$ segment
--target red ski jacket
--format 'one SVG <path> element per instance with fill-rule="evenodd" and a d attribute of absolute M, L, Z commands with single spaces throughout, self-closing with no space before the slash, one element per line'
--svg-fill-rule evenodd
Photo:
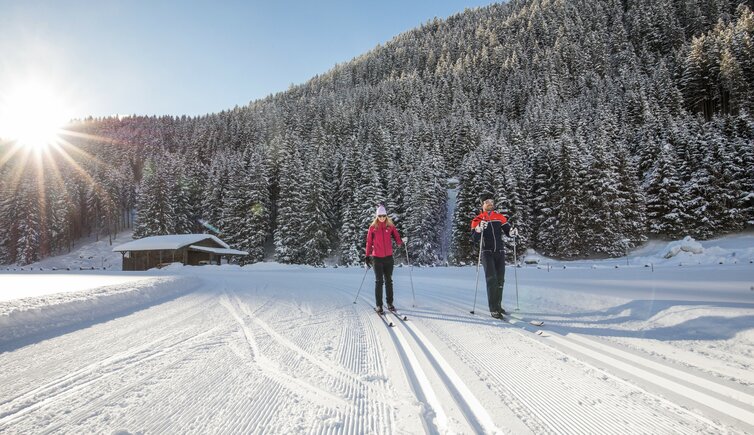
<path fill-rule="evenodd" d="M 474 229 L 478 226 L 481 221 L 488 221 L 486 222 L 495 221 L 500 221 L 501 225 L 507 224 L 507 219 L 504 215 L 497 212 L 493 210 L 488 213 L 483 211 L 478 214 L 471 222 L 471 228 Z"/>
<path fill-rule="evenodd" d="M 381 258 L 391 256 L 393 252 L 392 249 L 392 242 L 391 237 L 395 239 L 398 246 L 402 245 L 402 241 L 395 226 L 389 226 L 385 223 L 378 223 L 375 225 L 369 227 L 366 244 L 366 255 Z"/>
<path fill-rule="evenodd" d="M 472 230 L 471 234 L 473 242 L 479 243 L 481 237 L 481 250 L 486 251 L 499 252 L 504 251 L 505 244 L 501 235 L 505 234 L 510 237 L 510 232 L 511 226 L 508 222 L 507 217 L 495 211 L 486 212 L 482 211 L 472 220 L 471 225 Z M 481 234 L 476 232 L 475 230 L 483 220 L 488 222 L 487 228 Z"/>

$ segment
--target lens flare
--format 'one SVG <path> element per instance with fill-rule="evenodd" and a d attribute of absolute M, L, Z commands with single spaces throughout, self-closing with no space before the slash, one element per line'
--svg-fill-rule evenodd
<path fill-rule="evenodd" d="M 61 97 L 53 87 L 43 82 L 31 80 L 14 85 L 0 94 L 0 138 L 13 141 L 22 146 L 38 149 L 42 149 L 56 142 L 64 125 L 70 121 L 70 111 Z"/>

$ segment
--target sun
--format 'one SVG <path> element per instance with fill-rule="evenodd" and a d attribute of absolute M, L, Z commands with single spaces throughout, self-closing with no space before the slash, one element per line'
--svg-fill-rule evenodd
<path fill-rule="evenodd" d="M 62 128 L 71 120 L 70 111 L 60 94 L 55 91 L 54 87 L 44 82 L 33 80 L 28 80 L 11 86 L 7 90 L 0 92 L 0 139 L 14 141 L 19 145 L 36 149 L 43 149 L 57 141 Z"/>

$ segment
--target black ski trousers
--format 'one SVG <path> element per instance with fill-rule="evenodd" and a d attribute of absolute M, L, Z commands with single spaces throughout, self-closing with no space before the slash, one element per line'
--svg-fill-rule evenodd
<path fill-rule="evenodd" d="M 394 266 L 394 260 L 392 256 L 386 257 L 373 257 L 373 267 L 375 274 L 375 298 L 377 307 L 383 305 L 383 283 L 386 291 L 387 305 L 393 305 L 393 287 L 392 274 Z"/>
<path fill-rule="evenodd" d="M 484 269 L 486 279 L 488 300 L 489 308 L 490 312 L 502 311 L 502 305 L 503 289 L 505 277 L 505 256 L 504 251 L 482 251 L 481 261 Z"/>

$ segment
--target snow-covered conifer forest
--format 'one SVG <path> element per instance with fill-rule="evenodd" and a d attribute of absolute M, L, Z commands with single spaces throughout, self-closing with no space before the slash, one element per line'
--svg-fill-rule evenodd
<path fill-rule="evenodd" d="M 514 0 L 430 22 L 298 86 L 242 107 L 200 117 L 127 117 L 80 120 L 60 151 L 39 157 L 0 149 L 0 263 L 26 264 L 70 249 L 79 237 L 97 235 L 105 239 L 130 226 L 136 236 L 212 231 L 236 248 L 251 252 L 245 262 L 261 262 L 271 251 L 278 262 L 320 265 L 330 261 L 350 265 L 362 261 L 364 236 L 377 204 L 385 204 L 402 234 L 409 235 L 409 248 L 414 264 L 468 264 L 476 259 L 467 228 L 483 196 L 492 196 L 521 231 L 523 244 L 553 257 L 616 256 L 652 237 L 676 238 L 687 234 L 701 239 L 742 230 L 754 220 L 754 1 L 728 0 Z M 447 210 L 453 210 L 451 243 L 447 256 L 442 249 Z M 458 191 L 449 196 L 447 179 L 459 179 Z M 32 164 L 45 170 L 22 170 Z"/>

